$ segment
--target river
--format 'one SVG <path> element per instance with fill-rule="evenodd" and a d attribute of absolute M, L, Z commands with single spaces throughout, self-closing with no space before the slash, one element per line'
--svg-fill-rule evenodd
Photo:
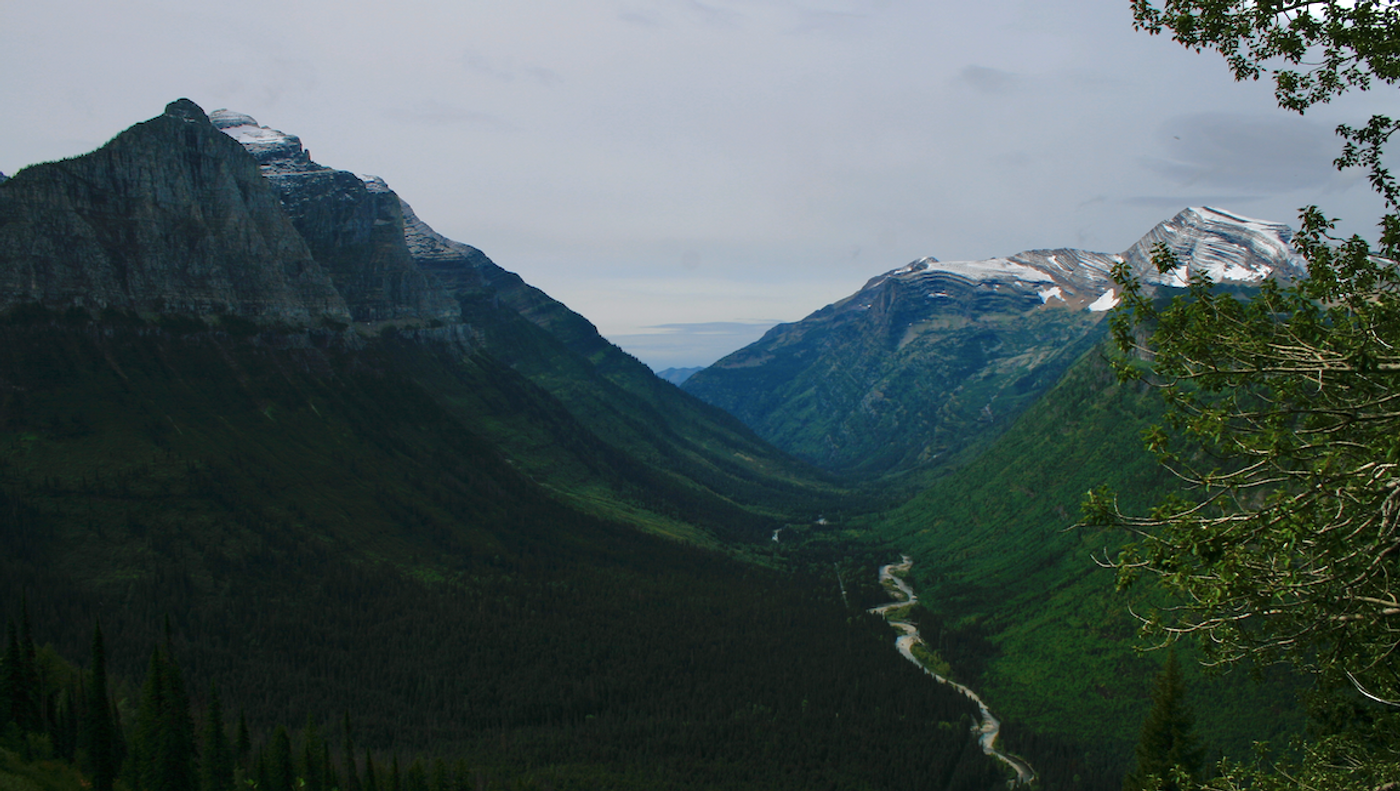
<path fill-rule="evenodd" d="M 870 609 L 869 612 L 886 617 L 887 622 L 903 633 L 896 640 L 896 648 L 902 655 L 940 683 L 951 686 L 977 704 L 981 717 L 979 743 L 985 753 L 1007 764 L 1016 773 L 1012 785 L 1027 785 L 1035 778 L 1034 769 L 1023 760 L 1000 751 L 995 744 L 1001 725 L 978 694 L 966 686 L 943 677 L 928 668 L 913 655 L 913 644 L 922 642 L 917 626 L 910 622 L 892 619 L 887 615 L 891 611 L 919 601 L 914 591 L 896 572 L 906 573 L 912 568 L 913 560 L 905 554 L 900 563 L 880 567 L 879 578 L 882 585 L 892 596 L 903 598 Z"/>

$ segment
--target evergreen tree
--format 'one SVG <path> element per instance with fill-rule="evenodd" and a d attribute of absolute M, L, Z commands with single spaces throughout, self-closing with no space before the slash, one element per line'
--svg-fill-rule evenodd
<path fill-rule="evenodd" d="M 264 787 L 270 791 L 292 791 L 296 785 L 296 779 L 292 756 L 292 751 L 289 734 L 284 726 L 278 725 L 265 751 L 265 761 L 268 785 Z"/>
<path fill-rule="evenodd" d="M 21 732 L 26 731 L 26 708 L 24 703 L 30 693 L 25 687 L 24 654 L 15 624 L 7 619 L 6 649 L 0 661 L 0 728 L 13 721 Z"/>
<path fill-rule="evenodd" d="M 302 758 L 300 764 L 307 791 L 323 791 L 324 783 L 325 768 L 321 761 L 322 753 L 322 744 L 318 729 L 309 713 L 303 732 Z"/>
<path fill-rule="evenodd" d="M 116 728 L 108 695 L 105 661 L 105 647 L 99 623 L 94 630 L 90 675 L 85 686 L 85 699 L 81 737 L 84 769 L 90 775 L 93 791 L 111 791 L 118 767 L 115 745 Z"/>
<path fill-rule="evenodd" d="M 421 758 L 416 757 L 411 764 L 404 778 L 403 782 L 402 791 L 429 791 L 427 776 Z"/>
<path fill-rule="evenodd" d="M 18 660 L 15 672 L 17 683 L 12 699 L 12 717 L 24 732 L 41 732 L 44 726 L 41 702 L 44 698 L 37 666 L 37 654 L 32 634 L 26 599 L 22 599 L 18 645 Z"/>
<path fill-rule="evenodd" d="M 139 710 L 135 737 L 132 744 L 132 766 L 127 775 L 129 786 L 146 791 L 183 791 L 196 787 L 195 756 L 192 719 L 179 668 L 161 649 L 153 650 Z"/>
<path fill-rule="evenodd" d="M 322 747 L 321 766 L 323 771 L 322 782 L 322 787 L 325 789 L 335 790 L 345 788 L 341 784 L 337 771 L 331 757 L 328 743 L 323 742 Z"/>
<path fill-rule="evenodd" d="M 359 778 L 355 762 L 355 750 L 352 727 L 347 709 L 344 713 L 343 724 L 345 767 L 346 775 L 344 788 L 348 791 L 361 791 Z"/>
<path fill-rule="evenodd" d="M 1174 650 L 1168 654 L 1166 666 L 1153 683 L 1152 706 L 1142 728 L 1140 739 L 1135 751 L 1135 765 L 1124 778 L 1124 791 L 1145 791 L 1150 788 L 1166 791 L 1181 791 L 1184 787 L 1176 781 L 1181 773 L 1193 781 L 1200 780 L 1202 753 L 1194 733 L 1194 715 L 1185 697 L 1185 686 Z"/>
<path fill-rule="evenodd" d="M 432 775 L 430 787 L 430 791 L 452 791 L 451 784 L 446 764 L 441 757 L 436 757 L 433 762 Z"/>
<path fill-rule="evenodd" d="M 200 765 L 200 787 L 202 791 L 228 791 L 233 785 L 233 759 L 232 750 L 225 733 L 220 700 L 217 687 L 211 683 L 210 688 L 210 699 L 206 714 L 203 732 L 203 750 Z"/>
<path fill-rule="evenodd" d="M 365 758 L 365 768 L 363 784 L 363 791 L 379 791 L 378 785 L 377 772 L 375 768 L 372 755 L 368 749 L 366 749 Z"/>
<path fill-rule="evenodd" d="M 236 732 L 234 750 L 234 755 L 237 773 L 245 775 L 250 771 L 249 762 L 251 755 L 251 741 L 244 711 L 240 709 L 239 717 Z"/>

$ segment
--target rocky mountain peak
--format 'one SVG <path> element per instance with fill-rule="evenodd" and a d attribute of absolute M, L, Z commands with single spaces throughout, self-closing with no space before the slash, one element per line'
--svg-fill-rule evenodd
<path fill-rule="evenodd" d="M 163 115 L 192 123 L 206 124 L 210 121 L 200 106 L 188 98 L 182 98 L 167 104 Z"/>
<path fill-rule="evenodd" d="M 0 307 L 21 302 L 205 315 L 224 313 L 296 323 L 349 316 L 344 302 L 290 221 L 255 164 L 241 148 L 216 131 L 198 105 L 183 98 L 168 105 L 163 114 L 122 132 L 97 151 L 70 159 L 27 167 L 0 185 Z"/>
<path fill-rule="evenodd" d="M 1119 288 L 1110 275 L 1114 267 L 1125 262 L 1143 281 L 1160 286 L 1181 286 L 1193 272 L 1205 272 L 1218 282 L 1249 284 L 1270 276 L 1294 280 L 1306 271 L 1291 245 L 1288 227 L 1210 208 L 1189 208 L 1153 229 L 1125 253 L 1113 254 L 1066 248 L 1040 249 L 976 261 L 944 261 L 925 257 L 871 279 L 861 290 L 794 323 L 776 326 L 761 339 L 684 381 L 685 390 L 734 414 L 774 444 L 805 459 L 832 468 L 877 473 L 916 468 L 954 460 L 1000 430 L 1104 334 L 1103 316 L 1119 302 Z M 1184 264 L 1163 276 L 1150 262 L 1151 249 L 1160 242 L 1169 246 Z"/>
<path fill-rule="evenodd" d="M 863 290 L 881 287 L 888 279 L 912 283 L 926 281 L 932 299 L 952 293 L 937 288 L 946 281 L 969 287 L 1015 290 L 1027 295 L 1034 293 L 1047 308 L 1102 312 L 1117 304 L 1117 287 L 1110 276 L 1114 265 L 1126 261 L 1135 274 L 1146 283 L 1184 288 L 1191 273 L 1202 272 L 1223 283 L 1254 284 L 1270 276 L 1293 280 L 1306 274 L 1306 264 L 1290 245 L 1292 230 L 1284 224 L 1254 219 L 1210 207 L 1192 207 L 1158 225 L 1122 254 L 1111 254 L 1067 248 L 1025 251 L 1011 256 L 973 261 L 940 261 L 932 257 L 920 259 L 871 280 Z M 1183 263 L 1177 270 L 1162 275 L 1151 262 L 1152 249 L 1160 243 L 1168 245 Z"/>
<path fill-rule="evenodd" d="M 210 115 L 212 125 L 250 152 L 319 262 L 326 266 L 356 320 L 368 322 L 409 319 L 454 321 L 460 318 L 460 308 L 439 279 L 416 262 L 406 237 L 406 207 L 384 180 L 314 163 L 299 137 L 262 125 L 247 114 L 221 108 Z"/>
<path fill-rule="evenodd" d="M 302 172 L 310 170 L 330 170 L 312 163 L 309 152 L 305 150 L 299 137 L 260 125 L 249 115 L 225 109 L 217 109 L 209 115 L 210 122 L 218 129 L 241 144 L 254 158 L 265 171 L 269 169 L 281 172 Z"/>
<path fill-rule="evenodd" d="M 1157 225 L 1123 255 L 1136 273 L 1147 282 L 1178 287 L 1185 286 L 1190 275 L 1198 272 L 1207 274 L 1217 283 L 1254 284 L 1271 277 L 1293 280 L 1306 276 L 1306 263 L 1291 246 L 1293 231 L 1286 224 L 1255 219 L 1210 207 L 1186 208 L 1174 217 Z M 1166 244 L 1183 264 L 1171 273 L 1159 273 L 1151 261 L 1152 250 L 1159 243 Z"/>

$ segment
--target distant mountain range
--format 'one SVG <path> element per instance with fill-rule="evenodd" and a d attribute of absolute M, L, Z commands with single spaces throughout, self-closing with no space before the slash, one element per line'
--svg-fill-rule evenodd
<path fill-rule="evenodd" d="M 657 376 L 673 383 L 673 384 L 680 385 L 691 376 L 705 368 L 702 367 L 687 367 L 683 368 L 667 368 L 656 372 Z"/>
<path fill-rule="evenodd" d="M 1254 220 L 1212 208 L 1189 208 L 1154 228 L 1124 253 L 1115 255 L 1072 249 L 1032 250 L 1004 258 L 950 262 L 924 258 L 871 279 L 860 291 L 795 323 L 776 326 L 761 339 L 684 380 L 683 389 L 737 416 L 778 447 L 825 468 L 876 476 L 934 467 L 971 457 L 1061 376 L 1068 366 L 1103 337 L 1106 311 L 1117 304 L 1117 287 L 1108 274 L 1121 261 L 1145 282 L 1164 287 L 1181 286 L 1197 271 L 1225 283 L 1252 284 L 1268 277 L 1297 278 L 1305 273 L 1302 261 L 1290 247 L 1291 231 L 1284 225 Z M 1152 250 L 1159 242 L 1171 248 L 1183 264 L 1163 275 L 1151 263 Z"/>

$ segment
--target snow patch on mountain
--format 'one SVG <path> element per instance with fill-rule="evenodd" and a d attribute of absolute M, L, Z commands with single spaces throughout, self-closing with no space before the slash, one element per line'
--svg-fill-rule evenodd
<path fill-rule="evenodd" d="M 997 258 L 978 261 L 959 261 L 941 262 L 930 257 L 913 262 L 890 274 L 890 276 L 912 275 L 927 272 L 940 272 L 959 275 L 972 280 L 983 281 L 1010 279 L 1029 283 L 1053 282 L 1053 278 L 1048 274 L 1033 267 L 1004 258 Z"/>
<path fill-rule="evenodd" d="M 1115 289 L 1110 288 L 1106 291 L 1096 300 L 1087 307 L 1087 310 L 1091 312 L 1100 312 L 1109 310 L 1117 306 L 1119 301 L 1116 295 Z"/>
<path fill-rule="evenodd" d="M 1216 282 L 1256 284 L 1271 276 L 1291 280 L 1305 276 L 1306 263 L 1291 246 L 1292 230 L 1285 224 L 1261 220 L 1210 207 L 1187 209 L 1153 229 L 1124 254 L 1132 269 L 1146 282 L 1183 288 L 1193 274 L 1204 274 Z M 1154 248 L 1159 244 L 1166 245 L 1181 260 L 1181 265 L 1166 273 L 1159 273 L 1151 260 Z"/>
<path fill-rule="evenodd" d="M 1271 276 L 1291 281 L 1306 275 L 1305 261 L 1291 248 L 1292 231 L 1287 225 L 1252 218 L 1209 207 L 1189 208 L 1154 228 L 1130 249 L 1118 255 L 1067 248 L 1032 250 L 1009 256 L 976 261 L 940 261 L 932 257 L 923 258 L 871 280 L 863 290 L 877 289 L 891 279 L 910 282 L 953 275 L 1001 294 L 1009 290 L 1038 295 L 1041 305 L 1049 305 L 1052 298 L 1058 300 L 1054 306 L 1103 312 L 1118 304 L 1118 287 L 1110 275 L 1117 264 L 1124 264 L 1146 284 L 1185 288 L 1191 276 L 1202 273 L 1221 283 L 1256 284 Z M 1183 264 L 1164 275 L 1151 263 L 1152 251 L 1159 243 L 1168 246 Z M 941 287 L 927 291 L 930 298 L 950 293 Z"/>

